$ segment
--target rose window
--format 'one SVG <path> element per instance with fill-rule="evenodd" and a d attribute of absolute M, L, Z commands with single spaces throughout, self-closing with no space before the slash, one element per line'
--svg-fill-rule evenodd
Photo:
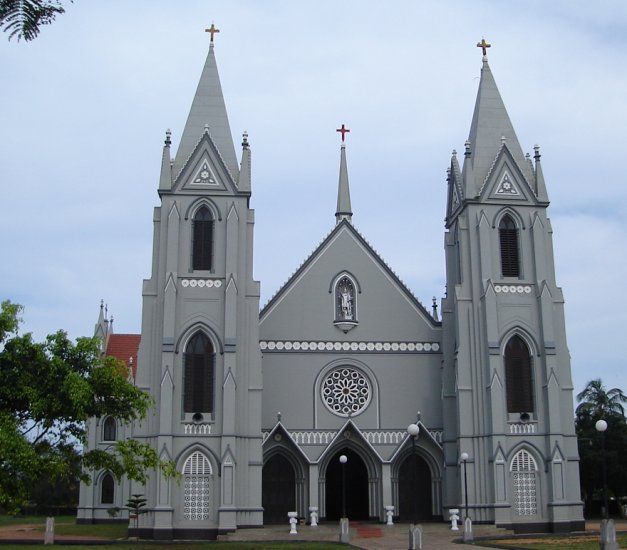
<path fill-rule="evenodd" d="M 340 367 L 330 372 L 325 378 L 322 384 L 321 391 L 322 400 L 330 411 L 340 416 L 349 416 L 359 414 L 365 409 L 369 402 L 371 397 L 371 391 L 370 384 L 365 375 L 356 369 L 349 367 Z"/>

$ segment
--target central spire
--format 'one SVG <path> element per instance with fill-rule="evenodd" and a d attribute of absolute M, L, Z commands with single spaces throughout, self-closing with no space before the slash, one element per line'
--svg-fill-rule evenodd
<path fill-rule="evenodd" d="M 337 207 L 335 217 L 336 215 L 336 224 L 338 224 L 343 220 L 352 221 L 352 214 L 346 157 L 346 153 L 345 134 L 351 132 L 348 130 L 343 123 L 340 129 L 335 130 L 341 133 L 342 140 L 341 147 L 340 169 L 338 187 Z"/>

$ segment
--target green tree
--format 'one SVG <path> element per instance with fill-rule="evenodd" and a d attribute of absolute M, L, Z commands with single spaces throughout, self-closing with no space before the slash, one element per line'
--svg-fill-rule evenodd
<path fill-rule="evenodd" d="M 21 307 L 6 301 L 0 305 L 0 507 L 7 511 L 15 511 L 27 501 L 37 480 L 46 479 L 52 484 L 75 477 L 88 482 L 90 471 L 108 470 L 118 479 L 125 475 L 130 479 L 144 483 L 150 470 L 160 468 L 166 476 L 176 475 L 173 463 L 159 460 L 155 451 L 147 444 L 131 439 L 120 441 L 110 450 L 86 450 L 76 459 L 75 445 L 86 442 L 87 422 L 90 418 L 110 415 L 124 422 L 130 422 L 144 418 L 153 403 L 149 395 L 129 382 L 127 366 L 113 358 L 101 358 L 98 339 L 92 338 L 78 338 L 74 344 L 62 330 L 47 337 L 43 343 L 35 342 L 30 334 L 18 334 Z"/>
<path fill-rule="evenodd" d="M 41 26 L 49 24 L 55 20 L 56 16 L 65 12 L 61 2 L 58 0 L 0 0 L 0 27 L 4 27 L 4 31 L 9 33 L 9 40 L 14 37 L 17 37 L 18 41 L 23 38 L 26 41 L 30 41 L 37 37 L 40 31 Z"/>
<path fill-rule="evenodd" d="M 580 474 L 582 497 L 586 504 L 587 515 L 598 510 L 593 502 L 600 502 L 602 498 L 602 473 L 605 461 L 609 494 L 617 498 L 627 495 L 627 473 L 622 465 L 622 461 L 627 454 L 627 424 L 625 419 L 623 403 L 627 402 L 627 398 L 619 387 L 606 390 L 600 378 L 589 382 L 577 398 L 580 402 L 576 409 L 576 428 L 580 460 Z M 606 432 L 600 433 L 595 429 L 596 422 L 602 418 L 608 425 Z M 605 454 L 603 450 L 603 438 L 605 438 Z"/>

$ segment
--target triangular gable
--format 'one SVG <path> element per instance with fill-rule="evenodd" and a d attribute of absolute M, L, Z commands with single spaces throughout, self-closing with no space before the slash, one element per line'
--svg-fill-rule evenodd
<path fill-rule="evenodd" d="M 365 447 L 382 462 L 384 460 L 375 448 L 362 433 L 358 426 L 356 426 L 352 420 L 348 419 L 338 431 L 333 439 L 329 443 L 325 449 L 318 458 L 317 463 L 322 462 L 326 455 L 337 451 L 338 441 L 342 442 L 341 446 L 346 444 L 348 440 L 344 437 L 344 433 L 349 429 L 352 430 L 350 441 L 353 443 L 357 442 Z"/>
<path fill-rule="evenodd" d="M 448 173 L 448 185 L 447 218 L 449 222 L 461 208 L 462 202 L 464 197 L 462 183 L 462 176 L 459 168 L 459 164 L 456 157 L 454 155 Z"/>
<path fill-rule="evenodd" d="M 278 434 L 285 438 L 288 446 L 301 457 L 304 461 L 309 462 L 309 457 L 305 454 L 303 450 L 296 442 L 280 420 L 279 419 L 275 425 L 265 438 L 262 444 L 262 448 L 267 448 L 273 440 L 276 444 L 278 441 L 274 438 Z"/>
<path fill-rule="evenodd" d="M 387 264 L 354 227 L 349 221 L 343 219 L 329 234 L 301 265 L 296 271 L 276 293 L 262 309 L 260 313 L 260 323 L 281 301 L 285 296 L 307 272 L 314 263 L 335 240 L 341 232 L 347 232 L 360 246 L 385 275 L 390 278 L 406 299 L 419 313 L 427 323 L 433 327 L 441 326 L 440 322 L 434 320 L 427 310 L 398 277 Z"/>
<path fill-rule="evenodd" d="M 511 154 L 506 144 L 503 144 L 496 157 L 485 180 L 479 196 L 482 200 L 503 202 L 504 201 L 537 203 L 537 199 L 533 190 L 520 167 Z"/>
<path fill-rule="evenodd" d="M 419 427 L 419 433 L 418 438 L 428 441 L 438 449 L 441 450 L 443 449 L 442 445 L 432 434 L 422 422 L 423 421 L 418 421 L 417 423 Z M 388 461 L 392 462 L 396 460 L 399 454 L 406 446 L 410 446 L 412 445 L 411 441 L 412 437 L 408 433 L 403 441 L 398 445 L 398 447 Z M 422 448 L 427 449 L 427 447 L 425 444 L 421 444 Z"/>
<path fill-rule="evenodd" d="M 237 193 L 237 188 L 234 179 L 223 160 L 207 128 L 190 156 L 184 164 L 179 174 L 175 177 L 172 188 L 173 191 L 187 190 L 195 192 L 202 190 L 220 191 L 232 193 Z"/>

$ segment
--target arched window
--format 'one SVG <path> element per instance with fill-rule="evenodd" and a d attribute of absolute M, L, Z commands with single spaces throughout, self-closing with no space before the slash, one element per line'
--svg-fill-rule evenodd
<path fill-rule="evenodd" d="M 115 441 L 117 437 L 117 429 L 116 420 L 112 417 L 108 416 L 105 420 L 103 426 L 103 441 Z"/>
<path fill-rule="evenodd" d="M 355 322 L 357 320 L 356 309 L 356 299 L 355 286 L 352 280 L 347 276 L 342 276 L 337 282 L 335 288 L 335 321 L 351 321 Z"/>
<path fill-rule="evenodd" d="M 194 413 L 213 412 L 214 378 L 214 351 L 210 340 L 203 332 L 197 332 L 190 340 L 186 348 L 184 356 L 184 412 Z"/>
<path fill-rule="evenodd" d="M 194 216 L 192 226 L 193 226 L 192 259 L 192 270 L 211 270 L 213 266 L 213 235 L 214 221 L 210 211 L 205 205 L 197 210 Z"/>
<path fill-rule="evenodd" d="M 114 491 L 115 485 L 113 476 L 110 473 L 106 473 L 101 480 L 101 504 L 114 504 Z"/>
<path fill-rule="evenodd" d="M 507 401 L 507 409 L 508 413 L 533 413 L 534 407 L 532 360 L 531 355 L 526 344 L 520 336 L 516 335 L 511 337 L 506 346 L 504 355 Z"/>
<path fill-rule="evenodd" d="M 528 516 L 537 514 L 537 496 L 536 477 L 537 465 L 535 460 L 531 454 L 525 450 L 519 450 L 512 460 L 510 471 L 512 476 L 513 486 L 513 507 L 516 514 L 520 516 Z"/>
<path fill-rule="evenodd" d="M 212 470 L 209 460 L 201 452 L 197 451 L 188 457 L 183 466 L 183 478 L 184 494 L 183 513 L 184 519 L 193 521 L 204 520 L 209 517 L 210 495 L 210 487 Z"/>
<path fill-rule="evenodd" d="M 518 230 L 511 216 L 505 215 L 502 219 L 499 225 L 500 252 L 501 256 L 501 269 L 503 277 L 520 277 L 520 260 L 518 234 Z"/>

